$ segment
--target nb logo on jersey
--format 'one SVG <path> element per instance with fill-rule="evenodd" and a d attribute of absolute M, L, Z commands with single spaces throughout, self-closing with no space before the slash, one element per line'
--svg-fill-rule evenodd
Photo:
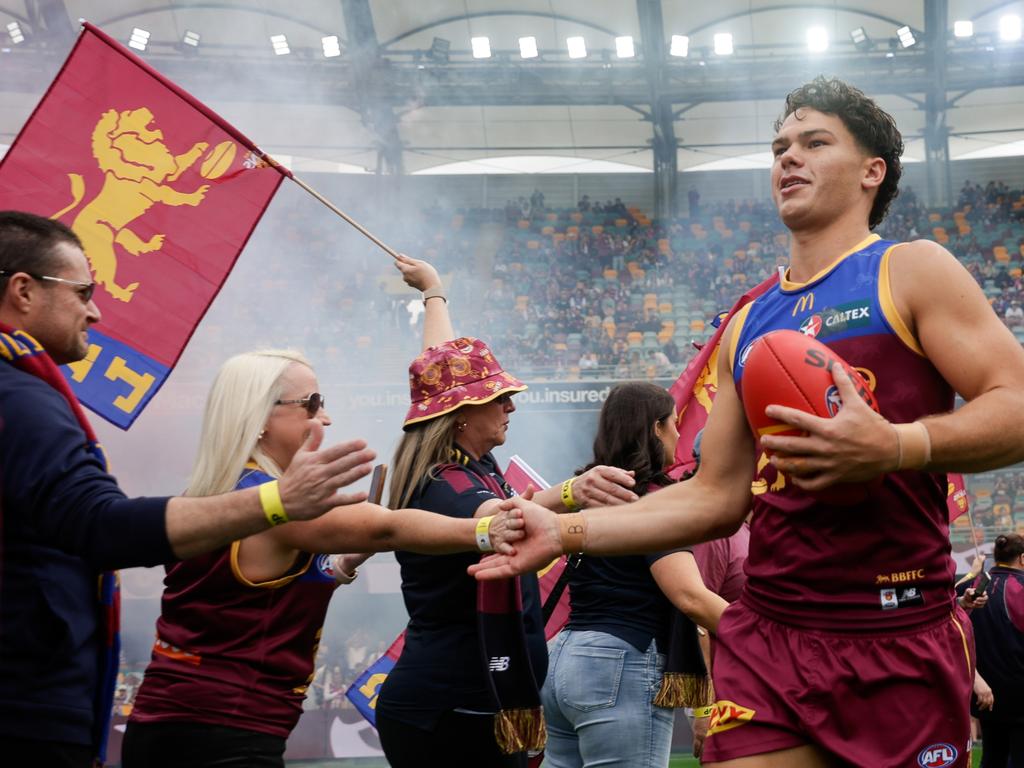
<path fill-rule="evenodd" d="M 958 751 L 953 745 L 946 743 L 932 744 L 921 751 L 918 756 L 918 765 L 922 768 L 945 768 L 954 764 L 958 756 Z"/>
<path fill-rule="evenodd" d="M 491 657 L 489 660 L 489 670 L 493 672 L 503 672 L 508 670 L 510 663 L 510 656 L 501 656 L 499 657 Z"/>
<path fill-rule="evenodd" d="M 792 316 L 794 317 L 799 313 L 814 310 L 814 292 L 810 292 L 799 297 L 795 303 L 792 312 Z"/>

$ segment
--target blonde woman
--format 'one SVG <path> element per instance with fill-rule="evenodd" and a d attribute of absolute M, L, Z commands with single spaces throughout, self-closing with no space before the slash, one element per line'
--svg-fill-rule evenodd
<path fill-rule="evenodd" d="M 489 766 L 526 766 L 526 749 L 543 743 L 543 722 L 537 690 L 545 677 L 547 656 L 537 577 L 531 573 L 495 592 L 480 591 L 465 569 L 479 558 L 473 554 L 427 556 L 399 550 L 403 595 L 410 617 L 403 652 L 379 692 L 376 720 L 385 754 L 392 768 L 438 764 Z M 396 262 L 407 283 L 424 292 L 424 352 L 410 364 L 411 403 L 391 468 L 390 507 L 417 506 L 457 519 L 471 520 L 486 517 L 511 493 L 491 451 L 504 442 L 514 408 L 512 396 L 527 386 L 504 371 L 484 341 L 454 335 L 438 273 L 427 263 L 403 257 Z M 613 503 L 634 498 L 630 473 L 601 465 L 572 480 L 567 495 L 559 485 L 532 496 L 540 505 L 562 512 L 592 503 Z"/>
<path fill-rule="evenodd" d="M 286 523 L 206 555 L 168 567 L 152 659 L 138 694 L 122 747 L 124 766 L 282 766 L 285 742 L 301 713 L 328 603 L 337 584 L 351 582 L 364 555 L 330 555 L 334 552 L 374 552 L 396 547 L 438 553 L 478 549 L 474 523 L 409 509 L 392 511 L 362 501 L 362 493 L 315 521 Z M 186 495 L 203 496 L 256 485 L 283 474 L 310 431 L 311 419 L 331 425 L 315 374 L 303 355 L 290 350 L 266 350 L 237 355 L 226 362 L 216 377 L 206 406 L 200 447 Z M 520 519 L 496 517 L 490 530 L 490 541 L 502 550 L 519 534 Z"/>

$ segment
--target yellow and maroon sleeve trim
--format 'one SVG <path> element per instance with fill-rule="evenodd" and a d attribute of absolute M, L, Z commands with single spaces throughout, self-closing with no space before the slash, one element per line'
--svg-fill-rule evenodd
<path fill-rule="evenodd" d="M 883 314 L 897 336 L 909 349 L 920 356 L 924 357 L 925 353 L 905 322 L 898 312 L 893 296 L 890 278 L 890 258 L 895 248 L 903 243 L 898 243 L 887 249 L 880 261 L 878 280 L 878 298 Z"/>

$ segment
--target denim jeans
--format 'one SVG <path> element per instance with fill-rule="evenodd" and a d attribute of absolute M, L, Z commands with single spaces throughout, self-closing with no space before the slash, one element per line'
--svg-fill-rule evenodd
<path fill-rule="evenodd" d="M 665 664 L 665 656 L 656 652 L 654 640 L 644 653 L 627 642 L 605 632 L 565 630 L 554 639 L 549 648 L 549 667 L 542 693 L 548 736 L 544 768 L 589 768 L 593 766 L 633 768 L 664 768 L 668 765 L 673 727 L 673 710 L 655 706 L 652 701 L 658 691 Z"/>

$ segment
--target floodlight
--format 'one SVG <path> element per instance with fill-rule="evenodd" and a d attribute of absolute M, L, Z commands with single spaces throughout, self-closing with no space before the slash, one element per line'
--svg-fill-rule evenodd
<path fill-rule="evenodd" d="M 808 51 L 818 53 L 826 51 L 829 46 L 829 36 L 826 28 L 819 26 L 808 28 L 806 35 Z"/>
<path fill-rule="evenodd" d="M 908 48 L 916 44 L 916 39 L 912 30 L 909 26 L 902 26 L 897 29 L 896 32 L 901 47 Z"/>
<path fill-rule="evenodd" d="M 584 58 L 587 56 L 587 52 L 584 38 L 581 36 L 574 36 L 566 39 L 566 44 L 568 51 L 569 58 L 574 59 Z"/>
<path fill-rule="evenodd" d="M 616 51 L 618 58 L 633 58 L 635 55 L 635 50 L 634 41 L 632 36 L 621 36 L 615 38 Z"/>
<path fill-rule="evenodd" d="M 483 37 L 475 37 L 471 38 L 472 56 L 476 59 L 485 59 L 491 57 L 491 50 L 489 38 L 485 36 Z"/>
<path fill-rule="evenodd" d="M 323 54 L 325 58 L 330 58 L 339 57 L 341 54 L 340 42 L 339 37 L 335 35 L 325 36 L 321 38 L 322 48 Z"/>
<path fill-rule="evenodd" d="M 1014 15 L 1004 15 L 999 20 L 999 36 L 1002 41 L 1010 42 L 1019 41 L 1022 36 L 1022 24 L 1020 16 Z"/>
<path fill-rule="evenodd" d="M 285 35 L 280 34 L 278 35 L 271 35 L 270 38 L 275 55 L 286 55 L 290 53 L 290 49 Z"/>
<path fill-rule="evenodd" d="M 874 42 L 863 27 L 859 27 L 851 30 L 850 35 L 852 41 L 856 49 L 863 51 L 871 50 L 874 46 Z"/>
<path fill-rule="evenodd" d="M 439 63 L 447 63 L 449 58 L 451 43 L 446 39 L 434 37 L 432 43 L 429 53 L 430 58 Z"/>
<path fill-rule="evenodd" d="M 140 28 L 133 28 L 132 32 L 129 39 L 128 46 L 140 51 L 145 51 L 150 37 L 151 36 L 149 32 Z"/>
<path fill-rule="evenodd" d="M 714 52 L 718 55 L 725 56 L 733 54 L 734 50 L 733 41 L 733 37 L 731 33 L 717 33 L 713 35 L 714 47 Z"/>
<path fill-rule="evenodd" d="M 536 59 L 540 54 L 537 50 L 537 38 L 532 36 L 528 37 L 519 37 L 519 55 L 525 59 Z"/>
<path fill-rule="evenodd" d="M 688 55 L 689 37 L 685 35 L 672 35 L 671 38 L 670 51 L 670 55 L 676 57 L 687 57 Z"/>
<path fill-rule="evenodd" d="M 17 21 L 13 21 L 7 24 L 7 28 L 10 39 L 13 44 L 18 44 L 24 41 L 24 34 L 20 27 L 19 23 Z"/>
<path fill-rule="evenodd" d="M 954 22 L 954 36 L 957 38 L 969 38 L 973 36 L 974 32 L 973 22 L 969 20 L 958 20 Z"/>

